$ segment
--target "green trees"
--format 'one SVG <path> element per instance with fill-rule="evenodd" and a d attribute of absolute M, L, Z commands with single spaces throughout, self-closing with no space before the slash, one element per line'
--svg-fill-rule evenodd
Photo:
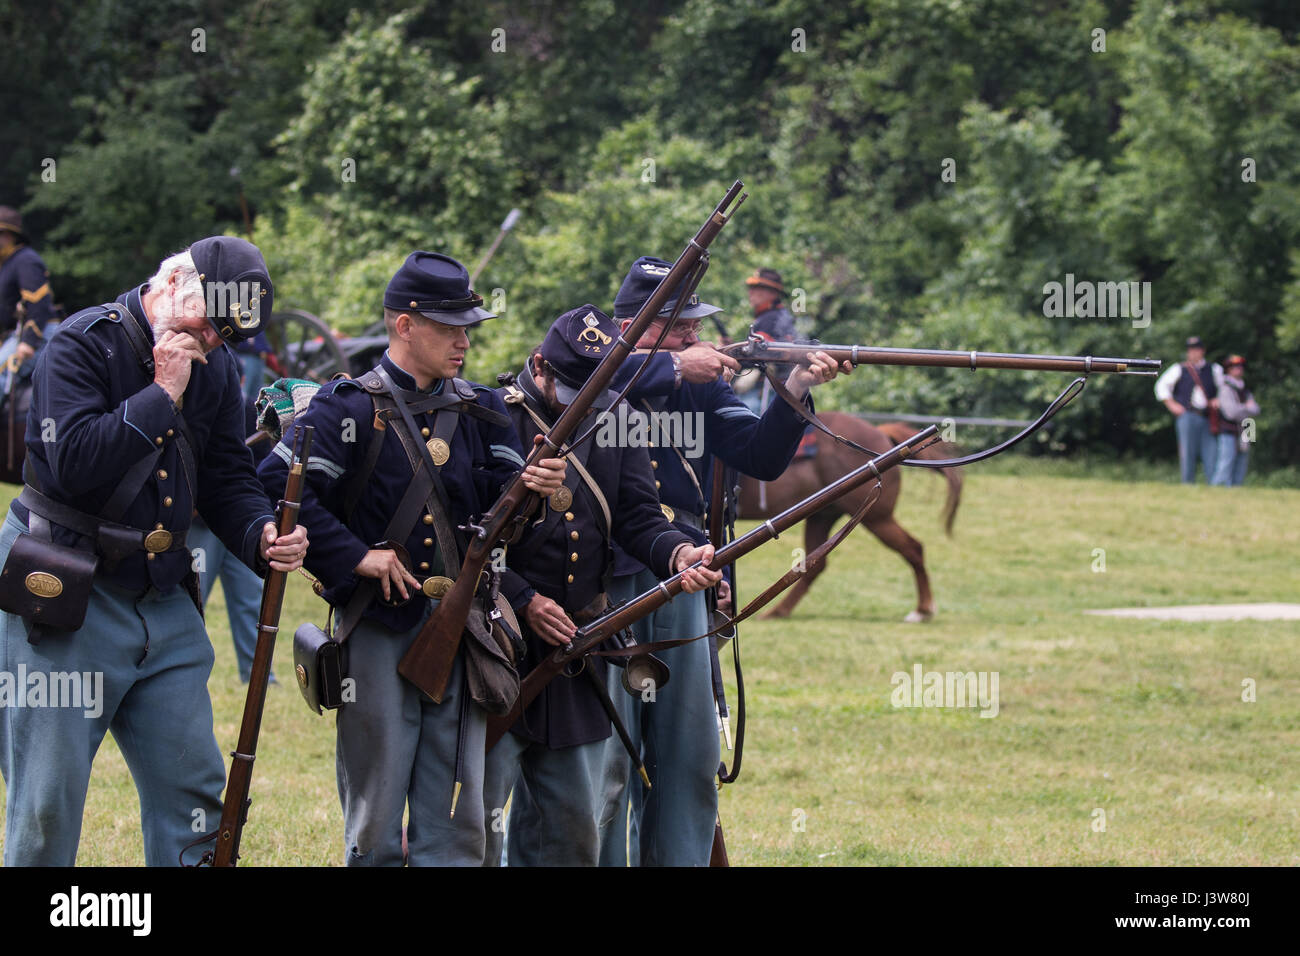
<path fill-rule="evenodd" d="M 733 335 L 749 325 L 742 278 L 757 265 L 776 266 L 801 293 L 807 324 L 826 341 L 1177 357 L 1186 334 L 1205 336 L 1213 357 L 1242 352 L 1262 406 L 1256 461 L 1267 468 L 1300 460 L 1299 411 L 1287 387 L 1300 368 L 1300 212 L 1296 176 L 1300 13 L 1248 2 L 945 0 L 727 0 L 665 0 L 628 7 L 605 0 L 515 5 L 502 0 L 372 4 L 360 15 L 344 0 L 234 1 L 218 15 L 198 0 L 115 0 L 88 10 L 57 0 L 41 18 L 0 0 L 0 18 L 40 40 L 21 47 L 14 108 L 0 129 L 8 201 L 25 206 L 69 307 L 98 301 L 145 274 L 161 255 L 213 230 L 243 231 L 245 208 L 277 279 L 278 298 L 353 331 L 377 317 L 379 290 L 411 248 L 442 248 L 473 264 L 513 206 L 525 215 L 478 283 L 505 318 L 477 332 L 471 375 L 513 368 L 553 316 L 585 300 L 608 308 L 627 264 L 642 252 L 673 256 L 732 178 L 745 178 L 752 196 L 716 246 L 702 293 L 723 305 Z M 1064 383 L 1055 377 L 866 369 L 818 400 L 843 407 L 1022 417 L 1035 411 Z M 1090 400 L 1064 414 L 1044 446 L 1166 453 L 1174 436 L 1146 380 L 1111 379 L 1090 385 Z M 1151 282 L 1151 323 L 1045 316 L 1043 287 L 1068 275 L 1093 282 Z M 58 158 L 57 183 L 42 182 L 36 162 Z"/>

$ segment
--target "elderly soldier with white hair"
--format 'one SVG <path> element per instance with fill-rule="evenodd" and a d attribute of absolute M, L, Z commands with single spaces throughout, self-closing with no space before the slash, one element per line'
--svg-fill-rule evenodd
<path fill-rule="evenodd" d="M 186 536 L 195 508 L 226 546 L 257 572 L 299 568 L 308 543 L 302 527 L 280 537 L 245 443 L 245 422 L 237 363 L 223 343 L 254 335 L 271 312 L 272 287 L 261 253 L 245 240 L 220 236 L 204 239 L 162 263 L 155 277 L 109 303 L 85 309 L 67 320 L 38 363 L 27 429 L 27 480 L 0 533 L 0 696 L 6 674 L 17 700 L 0 698 L 0 764 L 7 787 L 5 865 L 71 865 L 75 862 L 92 762 L 106 731 L 112 731 L 137 786 L 147 864 L 176 865 L 182 848 L 219 818 L 225 775 L 206 684 L 215 657 L 201 617 Z"/>

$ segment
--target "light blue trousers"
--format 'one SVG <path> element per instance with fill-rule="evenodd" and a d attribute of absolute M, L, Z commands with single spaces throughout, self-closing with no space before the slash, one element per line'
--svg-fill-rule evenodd
<path fill-rule="evenodd" d="M 716 774 L 719 761 L 719 744 L 712 688 L 708 639 L 658 653 L 671 670 L 667 686 L 634 698 L 623 689 L 611 667 L 611 693 L 635 742 L 640 741 L 644 761 L 654 789 L 645 794 L 639 822 L 639 859 L 626 849 L 623 812 L 630 800 L 635 814 L 637 801 L 631 792 L 642 788 L 617 737 L 607 741 L 606 793 L 622 782 L 622 793 L 615 805 L 602 808 L 602 865 L 624 865 L 622 861 L 648 866 L 708 866 L 717 814 Z M 637 642 L 697 636 L 708 629 L 704 594 L 683 594 L 633 626 Z M 635 576 L 615 577 L 610 596 L 620 602 L 655 587 L 659 580 L 646 569 Z"/>
<path fill-rule="evenodd" d="M 487 847 L 484 866 L 500 865 L 502 844 L 507 842 L 509 866 L 597 866 L 599 849 L 597 820 L 606 754 L 605 740 L 553 750 L 508 732 L 487 756 L 484 789 L 484 810 L 487 823 Z M 507 841 L 504 814 L 507 797 L 512 794 Z"/>
<path fill-rule="evenodd" d="M 1249 451 L 1240 451 L 1237 434 L 1222 433 L 1216 437 L 1217 451 L 1216 468 L 1212 484 L 1222 486 L 1239 486 L 1243 484 L 1248 465 Z"/>
<path fill-rule="evenodd" d="M 75 862 L 92 763 L 106 731 L 111 731 L 129 767 L 139 795 L 145 859 L 149 866 L 176 866 L 182 847 L 218 826 L 225 775 L 223 759 L 213 733 L 213 713 L 206 685 L 215 658 L 200 616 L 183 587 L 161 594 L 153 589 L 138 599 L 125 591 L 96 582 L 83 628 L 73 633 L 50 633 L 36 645 L 29 644 L 23 619 L 0 611 L 0 681 L 8 680 L 11 690 L 20 675 L 25 675 L 24 704 L 0 696 L 0 768 L 7 786 L 5 866 L 72 866 Z M 22 527 L 10 513 L 0 532 L 0 564 L 5 560 Z M 201 851 L 191 851 L 185 862 L 195 862 Z M 34 689 L 43 683 L 47 690 L 38 697 Z"/>
<path fill-rule="evenodd" d="M 363 619 L 348 639 L 348 676 L 355 702 L 346 702 L 338 711 L 336 765 L 338 788 L 343 811 L 345 863 L 350 866 L 402 866 L 402 811 L 409 809 L 407 835 L 410 866 L 481 866 L 485 850 L 483 786 L 486 715 L 477 705 L 469 704 L 463 751 L 462 789 L 451 819 L 461 698 L 464 693 L 464 649 L 458 653 L 442 704 L 435 703 L 397 673 L 397 665 L 419 631 L 419 625 L 402 635 Z"/>
<path fill-rule="evenodd" d="M 1214 479 L 1217 454 L 1216 436 L 1210 434 L 1208 418 L 1190 410 L 1177 417 L 1175 421 L 1179 452 L 1181 479 L 1183 483 L 1195 483 L 1197 462 L 1202 462 L 1207 483 Z"/>
<path fill-rule="evenodd" d="M 195 565 L 199 575 L 202 599 L 206 608 L 216 581 L 220 578 L 241 682 L 249 682 L 256 647 L 257 631 L 264 582 L 236 556 L 230 552 L 200 518 L 196 516 L 187 535 L 187 544 L 197 563 L 201 548 L 203 561 Z"/>

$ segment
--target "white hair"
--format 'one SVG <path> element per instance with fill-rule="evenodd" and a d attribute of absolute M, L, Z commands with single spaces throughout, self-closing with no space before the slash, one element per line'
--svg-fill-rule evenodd
<path fill-rule="evenodd" d="M 173 274 L 177 275 L 178 283 L 178 296 L 183 299 L 193 296 L 203 300 L 204 290 L 190 252 L 186 250 L 168 257 L 162 261 L 157 272 L 149 281 L 151 291 L 160 291 L 165 288 Z"/>

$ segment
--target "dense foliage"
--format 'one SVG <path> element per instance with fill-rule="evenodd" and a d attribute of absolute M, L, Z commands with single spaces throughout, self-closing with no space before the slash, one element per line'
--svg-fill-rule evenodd
<path fill-rule="evenodd" d="M 479 332 L 470 372 L 484 379 L 516 364 L 553 315 L 588 300 L 608 309 L 625 267 L 642 252 L 672 257 L 732 179 L 744 178 L 752 196 L 717 245 L 704 293 L 726 307 L 733 335 L 748 326 L 743 277 L 759 264 L 778 267 L 799 290 L 805 326 L 824 341 L 1180 358 L 1185 336 L 1202 334 L 1214 359 L 1240 351 L 1262 406 L 1256 461 L 1275 470 L 1300 463 L 1300 408 L 1289 384 L 1300 370 L 1300 11 L 1282 0 L 1110 0 L 777 0 L 659 0 L 655 2 L 375 2 L 359 13 L 342 0 L 101 0 L 93 4 L 0 2 L 0 22 L 13 38 L 0 130 L 0 202 L 22 206 L 69 310 L 100 300 L 143 278 L 162 255 L 212 231 L 251 232 L 268 256 L 282 305 L 305 308 L 350 331 L 374 321 L 383 284 L 411 248 L 445 249 L 473 265 L 512 206 L 525 214 L 477 284 L 504 318 Z M 864 369 L 823 399 L 845 408 L 1030 417 L 1065 383 L 1054 376 Z M 1039 447 L 1170 455 L 1174 433 L 1146 378 L 1098 380 Z M 1091 282 L 1150 282 L 1151 322 L 1044 316 L 1044 285 L 1070 275 Z"/>

